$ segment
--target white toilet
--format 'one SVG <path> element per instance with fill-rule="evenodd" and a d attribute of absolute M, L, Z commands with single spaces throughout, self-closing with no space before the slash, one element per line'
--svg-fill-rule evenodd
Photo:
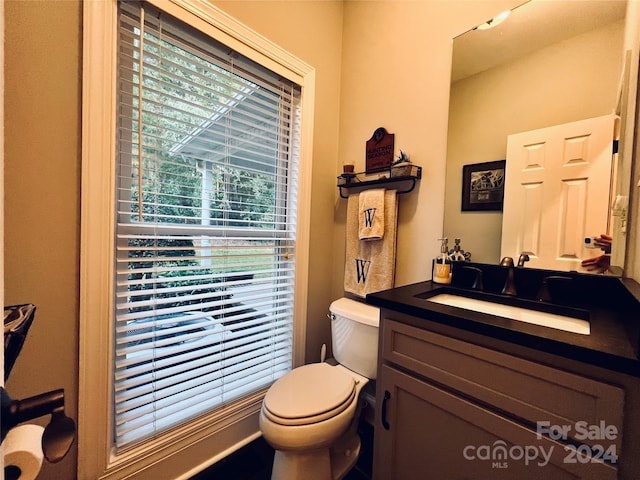
<path fill-rule="evenodd" d="M 357 433 L 360 392 L 369 379 L 376 379 L 378 341 L 379 309 L 351 299 L 340 298 L 330 305 L 333 351 L 334 357 L 338 364 L 318 363 L 306 365 L 293 369 L 275 382 L 268 391 L 264 399 L 260 416 L 260 426 L 264 439 L 276 450 L 271 480 L 334 480 L 343 478 L 356 463 L 360 449 L 360 439 Z"/>

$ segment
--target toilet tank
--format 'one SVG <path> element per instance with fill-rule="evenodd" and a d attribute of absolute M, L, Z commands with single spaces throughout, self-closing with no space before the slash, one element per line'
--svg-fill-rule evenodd
<path fill-rule="evenodd" d="M 355 372 L 370 379 L 375 379 L 377 370 L 378 335 L 379 319 L 379 308 L 346 298 L 341 298 L 334 301 L 330 307 L 333 356 L 338 363 Z"/>

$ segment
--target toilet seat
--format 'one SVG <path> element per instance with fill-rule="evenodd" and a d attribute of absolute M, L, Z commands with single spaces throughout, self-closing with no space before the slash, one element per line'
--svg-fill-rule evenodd
<path fill-rule="evenodd" d="M 263 406 L 263 412 L 268 419 L 281 425 L 305 425 L 320 422 L 339 414 L 350 406 L 356 396 L 356 380 L 345 371 L 325 363 L 315 363 L 296 368 L 277 380 L 269 389 L 264 399 Z"/>

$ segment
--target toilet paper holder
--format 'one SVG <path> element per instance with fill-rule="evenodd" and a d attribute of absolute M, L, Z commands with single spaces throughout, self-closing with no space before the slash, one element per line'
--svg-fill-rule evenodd
<path fill-rule="evenodd" d="M 51 415 L 50 421 L 44 430 L 42 440 L 42 447 L 45 458 L 52 463 L 60 461 L 69 450 L 75 438 L 76 426 L 74 420 L 67 416 L 64 410 L 64 390 L 60 389 L 38 395 L 21 400 L 13 400 L 2 386 L 0 387 L 1 401 L 1 416 L 2 420 L 1 431 L 1 441 L 3 441 L 9 430 L 21 423 L 46 415 Z"/>

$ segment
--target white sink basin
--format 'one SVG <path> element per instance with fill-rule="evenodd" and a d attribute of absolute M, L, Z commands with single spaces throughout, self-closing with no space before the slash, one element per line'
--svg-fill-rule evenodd
<path fill-rule="evenodd" d="M 506 305 L 449 294 L 439 294 L 425 299 L 428 301 L 464 309 L 493 315 L 505 318 L 557 329 L 579 334 L 590 335 L 590 323 L 586 320 L 560 315 Z"/>

